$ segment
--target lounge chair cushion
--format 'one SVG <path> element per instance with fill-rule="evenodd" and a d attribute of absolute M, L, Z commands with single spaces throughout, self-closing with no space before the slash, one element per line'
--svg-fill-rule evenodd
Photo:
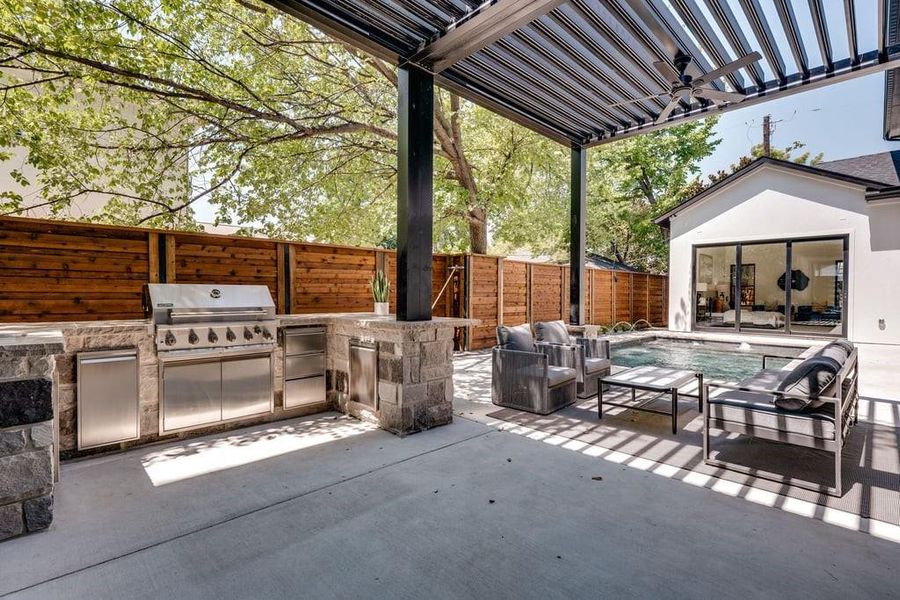
<path fill-rule="evenodd" d="M 551 388 L 570 381 L 574 381 L 576 378 L 576 373 L 575 369 L 566 367 L 548 366 L 548 384 Z"/>
<path fill-rule="evenodd" d="M 845 340 L 834 340 L 824 347 L 815 353 L 815 356 L 825 356 L 835 359 L 842 367 L 853 351 L 853 346 Z"/>
<path fill-rule="evenodd" d="M 512 327 L 506 326 L 497 326 L 497 335 L 498 343 L 501 347 L 512 350 L 527 352 L 534 352 L 535 348 L 534 339 L 531 332 L 530 325 L 526 323 L 521 325 Z"/>
<path fill-rule="evenodd" d="M 588 374 L 593 374 L 606 369 L 610 368 L 611 364 L 610 360 L 605 358 L 593 358 L 587 357 L 585 360 L 584 372 Z"/>
<path fill-rule="evenodd" d="M 718 395 L 711 395 L 709 402 L 710 418 L 742 425 L 748 428 L 758 427 L 783 432 L 811 436 L 816 438 L 833 440 L 835 430 L 833 412 L 830 406 L 819 410 L 813 410 L 801 413 L 782 409 L 773 403 L 774 397 L 768 394 L 733 390 L 728 390 Z M 711 423 L 715 428 L 717 423 Z M 752 435 L 752 430 L 746 432 Z"/>
<path fill-rule="evenodd" d="M 819 396 L 832 396 L 836 376 L 841 368 L 841 364 L 833 358 L 826 356 L 813 356 L 804 360 L 787 375 L 776 389 L 788 393 L 802 396 L 805 398 L 784 397 L 776 396 L 774 403 L 780 408 L 791 411 L 798 411 L 818 408 L 826 402 L 818 400 Z"/>
<path fill-rule="evenodd" d="M 571 342 L 566 325 L 562 320 L 543 322 L 537 322 L 534 324 L 536 339 L 539 341 L 557 344 L 570 344 Z"/>

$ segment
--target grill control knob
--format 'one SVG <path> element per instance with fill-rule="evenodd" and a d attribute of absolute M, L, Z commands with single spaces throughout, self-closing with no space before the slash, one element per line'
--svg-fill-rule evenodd
<path fill-rule="evenodd" d="M 254 333 L 256 333 L 258 335 L 262 333 L 262 328 L 258 325 L 257 324 L 254 328 Z"/>
<path fill-rule="evenodd" d="M 170 346 L 174 345 L 176 343 L 176 339 L 174 335 L 171 331 L 167 331 L 164 340 L 165 345 Z"/>
<path fill-rule="evenodd" d="M 263 338 L 268 340 L 272 338 L 272 334 L 270 332 L 267 328 L 262 328 L 262 334 Z"/>
<path fill-rule="evenodd" d="M 188 340 L 191 344 L 196 344 L 200 341 L 198 336 L 192 328 L 189 333 Z"/>
<path fill-rule="evenodd" d="M 250 329 L 245 327 L 244 330 L 244 334 L 243 332 L 244 339 L 249 341 L 253 339 L 253 334 Z"/>
<path fill-rule="evenodd" d="M 236 337 L 235 333 L 229 328 L 227 328 L 226 333 L 226 337 L 227 341 L 231 342 L 235 341 Z"/>
<path fill-rule="evenodd" d="M 209 343 L 216 343 L 218 340 L 218 336 L 213 329 L 210 329 L 208 335 L 208 339 Z"/>

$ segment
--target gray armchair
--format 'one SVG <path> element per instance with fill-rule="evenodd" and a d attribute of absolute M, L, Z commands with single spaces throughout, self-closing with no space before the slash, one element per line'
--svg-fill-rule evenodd
<path fill-rule="evenodd" d="M 611 366 L 609 347 L 609 340 L 597 338 L 579 338 L 570 336 L 564 321 L 551 321 L 549 322 L 536 322 L 534 326 L 538 344 L 550 344 L 569 349 L 573 355 L 576 372 L 577 388 L 577 397 L 582 398 L 597 396 L 600 379 L 610 374 Z"/>
<path fill-rule="evenodd" d="M 492 360 L 492 404 L 540 414 L 549 414 L 576 401 L 576 377 L 574 353 L 551 344 L 535 344 L 528 323 L 514 327 L 498 326 L 497 331 L 498 346 L 493 349 Z"/>

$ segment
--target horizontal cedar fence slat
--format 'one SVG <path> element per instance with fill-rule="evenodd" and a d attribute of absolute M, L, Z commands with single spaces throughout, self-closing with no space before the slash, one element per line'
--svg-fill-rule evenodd
<path fill-rule="evenodd" d="M 394 250 L 295 242 L 190 232 L 157 230 L 10 217 L 0 218 L 0 322 L 97 320 L 142 318 L 142 286 L 149 282 L 267 285 L 281 313 L 368 312 L 373 310 L 370 281 L 377 269 L 384 269 L 391 282 L 390 309 L 396 311 L 397 254 Z M 493 346 L 497 323 L 512 325 L 543 320 L 569 320 L 569 270 L 567 266 L 512 260 L 496 256 L 435 254 L 432 265 L 432 292 L 434 316 L 467 316 L 483 321 L 467 333 L 470 350 Z M 667 276 L 587 268 L 585 280 L 585 322 L 605 326 L 621 320 L 647 319 L 654 325 L 666 325 L 668 284 Z"/>
<path fill-rule="evenodd" d="M 0 322 L 100 320 L 142 318 L 142 286 L 149 282 L 267 285 L 281 313 L 370 312 L 374 309 L 370 283 L 377 267 L 385 269 L 392 283 L 396 281 L 396 252 L 392 250 L 274 240 L 179 231 L 158 230 L 10 217 L 0 218 Z M 445 284 L 452 265 L 463 261 L 452 255 L 434 255 L 433 268 L 434 316 L 457 316 L 462 313 L 458 303 L 459 285 Z M 391 285 L 391 308 L 395 310 L 396 291 Z"/>

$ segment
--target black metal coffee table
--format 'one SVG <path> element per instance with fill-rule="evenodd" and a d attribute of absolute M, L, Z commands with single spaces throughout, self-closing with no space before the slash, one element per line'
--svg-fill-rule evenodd
<path fill-rule="evenodd" d="M 629 369 L 601 378 L 598 388 L 598 418 L 602 419 L 604 404 L 617 407 L 671 416 L 673 434 L 677 434 L 678 401 L 679 389 L 694 379 L 698 380 L 698 392 L 699 408 L 702 413 L 703 377 L 702 373 L 679 369 L 650 366 L 643 366 Z M 631 389 L 631 403 L 603 401 L 603 384 L 612 385 Z M 671 397 L 671 412 L 646 407 L 659 399 L 659 395 L 668 393 Z M 654 392 L 658 393 L 638 402 L 636 398 L 636 390 Z"/>

